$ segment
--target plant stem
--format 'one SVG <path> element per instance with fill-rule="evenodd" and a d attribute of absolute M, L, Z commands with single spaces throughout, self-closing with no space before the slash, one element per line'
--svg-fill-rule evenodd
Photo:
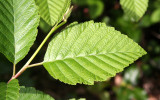
<path fill-rule="evenodd" d="M 20 71 L 9 80 L 8 83 L 12 80 L 17 78 L 18 77 L 29 67 L 29 68 L 33 66 L 43 65 L 41 64 L 43 63 L 37 64 L 29 65 L 38 53 L 41 49 L 48 39 L 52 34 L 54 32 L 59 28 L 64 25 L 67 21 L 63 21 L 63 22 L 58 25 L 58 24 L 55 25 L 48 34 L 42 42 L 35 52 L 27 62 L 20 70 Z"/>
<path fill-rule="evenodd" d="M 44 62 L 39 63 L 33 64 L 28 66 L 28 68 L 31 68 L 37 66 L 43 65 Z"/>
<path fill-rule="evenodd" d="M 17 65 L 13 64 L 13 73 L 12 77 L 15 76 L 16 70 L 16 66 Z"/>

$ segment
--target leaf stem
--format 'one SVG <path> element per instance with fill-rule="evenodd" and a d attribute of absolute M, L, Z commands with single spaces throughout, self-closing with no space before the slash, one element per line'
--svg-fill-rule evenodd
<path fill-rule="evenodd" d="M 39 63 L 33 64 L 32 64 L 27 67 L 30 68 L 37 66 L 43 65 L 44 62 Z"/>
<path fill-rule="evenodd" d="M 29 65 L 36 56 L 41 49 L 48 39 L 52 34 L 54 32 L 59 28 L 64 25 L 67 21 L 64 21 L 62 22 L 58 25 L 58 24 L 55 25 L 48 34 L 42 42 L 35 52 L 27 62 L 20 70 L 20 71 L 9 80 L 8 83 L 12 80 L 17 78 L 18 77 L 28 68 L 40 65 L 44 64 L 42 63 L 37 64 Z"/>
<path fill-rule="evenodd" d="M 15 76 L 16 70 L 16 66 L 17 65 L 13 64 L 13 73 L 12 77 Z"/>

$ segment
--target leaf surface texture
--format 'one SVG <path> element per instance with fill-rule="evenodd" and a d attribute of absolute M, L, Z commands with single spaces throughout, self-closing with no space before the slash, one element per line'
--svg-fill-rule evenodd
<path fill-rule="evenodd" d="M 29 87 L 30 88 L 21 87 L 20 91 L 20 95 L 18 100 L 55 100 L 53 98 L 48 95 L 43 93 L 43 92 L 33 89 L 35 88 Z"/>
<path fill-rule="evenodd" d="M 58 79 L 63 82 L 66 83 L 74 85 L 78 83 L 88 84 L 90 85 L 94 84 L 94 81 L 104 81 L 108 78 L 112 77 L 116 75 L 116 73 L 121 72 L 124 68 L 128 66 L 140 57 L 146 53 L 139 45 L 125 35 L 121 34 L 118 30 L 117 32 L 113 27 L 108 27 L 103 23 L 95 23 L 92 21 L 91 21 L 79 24 L 74 24 L 69 26 L 64 30 L 56 35 L 53 39 L 49 44 L 44 60 L 44 66 L 51 76 L 52 76 L 56 79 Z"/>
<path fill-rule="evenodd" d="M 0 0 L 0 52 L 4 54 L 12 63 L 16 64 L 26 56 L 29 50 L 36 38 L 37 34 L 37 28 L 39 24 L 39 19 L 38 10 L 34 0 Z"/>
<path fill-rule="evenodd" d="M 57 22 L 61 21 L 63 17 L 63 16 L 67 10 L 70 6 L 71 0 L 35 0 L 37 5 L 39 6 L 39 11 L 40 15 L 43 19 L 44 20 L 50 25 L 52 26 Z"/>
<path fill-rule="evenodd" d="M 148 5 L 148 0 L 120 0 L 120 3 L 123 9 L 127 16 L 128 16 L 132 19 L 130 20 L 137 21 L 143 16 L 147 9 Z"/>
<path fill-rule="evenodd" d="M 20 88 L 18 82 L 18 80 L 14 79 L 16 80 L 12 80 L 9 84 L 4 83 L 0 83 L 0 100 L 17 100 L 19 97 L 19 92 Z"/>

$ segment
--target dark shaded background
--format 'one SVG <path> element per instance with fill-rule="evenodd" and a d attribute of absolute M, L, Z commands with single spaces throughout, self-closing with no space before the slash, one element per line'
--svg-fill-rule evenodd
<path fill-rule="evenodd" d="M 124 13 L 120 5 L 118 0 L 72 0 L 74 8 L 72 14 L 67 23 L 64 27 L 75 21 L 82 22 L 92 20 L 96 22 L 103 22 L 110 26 L 114 27 L 118 30 L 125 34 L 141 45 L 148 53 L 148 54 L 144 56 L 124 70 L 124 72 L 117 74 L 117 76 L 108 80 L 104 82 L 95 82 L 95 86 L 88 86 L 79 84 L 75 86 L 68 85 L 61 82 L 53 79 L 43 67 L 44 66 L 39 66 L 28 70 L 19 77 L 20 84 L 29 87 L 35 87 L 35 88 L 51 95 L 57 100 L 66 100 L 70 98 L 85 98 L 88 100 L 148 100 L 146 99 L 153 100 L 160 100 L 160 0 L 150 0 L 148 9 L 146 13 L 143 17 L 139 22 L 132 22 Z M 39 45 L 46 35 L 51 28 L 51 27 L 46 24 L 43 20 L 41 20 L 39 29 L 39 33 L 35 42 L 26 58 L 21 61 L 17 66 L 17 70 L 21 68 L 30 57 Z M 7 82 L 12 75 L 12 64 L 0 53 L 0 82 Z M 46 44 L 36 57 L 36 59 L 31 63 L 35 63 L 43 61 L 43 59 L 47 46 L 47 42 Z M 56 32 L 59 32 L 62 28 Z"/>

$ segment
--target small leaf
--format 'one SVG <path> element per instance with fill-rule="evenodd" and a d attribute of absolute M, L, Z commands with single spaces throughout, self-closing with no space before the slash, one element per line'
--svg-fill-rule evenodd
<path fill-rule="evenodd" d="M 0 52 L 4 54 L 12 63 L 16 64 L 26 56 L 29 50 L 36 38 L 37 34 L 37 28 L 39 24 L 39 20 L 38 11 L 36 6 L 34 0 L 22 0 L 16 1 L 18 0 L 0 0 Z"/>
<path fill-rule="evenodd" d="M 53 98 L 48 95 L 43 93 L 43 92 L 36 90 L 35 89 L 30 87 L 30 88 L 21 87 L 20 92 L 20 96 L 18 100 L 55 100 Z"/>
<path fill-rule="evenodd" d="M 4 83 L 0 83 L 0 100 L 17 100 L 19 96 L 19 92 L 20 88 L 18 82 L 18 80 L 14 79 L 16 80 L 12 80 L 9 84 Z"/>
<path fill-rule="evenodd" d="M 50 25 L 52 26 L 57 22 L 61 21 L 68 8 L 70 7 L 71 0 L 35 0 L 37 5 L 39 6 L 39 11 L 40 15 L 43 19 L 45 21 Z"/>
<path fill-rule="evenodd" d="M 72 26 L 68 27 L 60 33 L 56 35 L 53 39 L 49 44 L 44 60 L 44 66 L 51 76 L 52 76 L 56 79 L 58 79 L 63 82 L 66 83 L 74 85 L 78 83 L 82 83 L 91 85 L 94 84 L 94 81 L 104 81 L 108 78 L 112 77 L 116 75 L 116 73 L 120 72 L 126 67 L 133 62 L 146 53 L 139 45 L 129 38 L 118 31 L 111 27 L 106 27 L 106 25 L 102 23 L 95 23 L 92 21 L 88 22 L 87 22 L 80 24 L 76 24 Z"/>
<path fill-rule="evenodd" d="M 154 23 L 160 22 L 160 8 L 159 8 L 155 10 L 151 16 L 151 22 Z"/>
<path fill-rule="evenodd" d="M 120 3 L 126 15 L 132 19 L 130 20 L 137 21 L 143 16 L 147 9 L 148 5 L 148 0 L 120 0 Z"/>

